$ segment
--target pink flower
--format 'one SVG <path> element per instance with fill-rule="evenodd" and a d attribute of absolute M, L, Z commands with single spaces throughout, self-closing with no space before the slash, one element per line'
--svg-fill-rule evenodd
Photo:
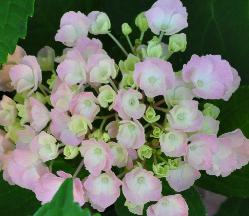
<path fill-rule="evenodd" d="M 17 131 L 17 135 L 16 146 L 17 149 L 29 149 L 29 145 L 34 137 L 36 136 L 36 133 L 33 128 L 27 125 L 26 125 L 24 129 Z"/>
<path fill-rule="evenodd" d="M 249 161 L 249 140 L 245 137 L 241 131 L 241 130 L 237 129 L 237 130 L 224 134 L 218 138 L 219 142 L 217 150 L 213 153 L 212 158 L 212 167 L 206 172 L 210 175 L 213 175 L 225 177 L 229 175 L 234 171 L 241 168 L 241 167 L 246 165 Z"/>
<path fill-rule="evenodd" d="M 103 46 L 101 41 L 97 39 L 93 38 L 91 39 L 87 37 L 83 37 L 78 40 L 75 46 L 75 50 L 76 48 L 81 54 L 85 61 L 87 61 L 92 55 L 97 54 L 105 54 L 105 52 L 102 48 Z"/>
<path fill-rule="evenodd" d="M 75 49 L 67 52 L 65 59 L 59 64 L 56 71 L 57 71 L 58 76 L 61 80 L 65 82 L 70 86 L 77 84 L 85 84 L 86 82 L 86 64 L 79 51 Z"/>
<path fill-rule="evenodd" d="M 171 131 L 167 133 L 163 133 L 160 137 L 160 144 L 162 152 L 166 155 L 172 157 L 178 157 L 183 156 L 186 154 L 188 146 L 187 143 L 188 142 L 187 138 L 187 134 L 177 131 Z"/>
<path fill-rule="evenodd" d="M 89 20 L 83 13 L 71 11 L 66 13 L 62 16 L 60 23 L 60 28 L 55 36 L 55 40 L 61 42 L 67 46 L 71 47 L 75 45 L 76 41 L 81 37 L 83 37 L 87 36 L 89 29 L 90 25 Z"/>
<path fill-rule="evenodd" d="M 11 82 L 9 74 L 10 69 L 16 64 L 19 64 L 24 56 L 26 55 L 26 53 L 21 46 L 16 46 L 16 48 L 13 54 L 12 55 L 8 55 L 7 63 L 4 64 L 0 70 L 0 91 L 14 91 L 13 86 L 11 86 Z"/>
<path fill-rule="evenodd" d="M 71 145 L 76 146 L 80 144 L 84 137 L 85 136 L 79 137 L 78 137 L 71 131 L 70 130 L 68 125 L 70 121 L 70 117 L 67 113 L 57 109 L 52 109 L 51 114 L 51 119 L 50 130 L 53 135 L 59 140 L 66 145 Z"/>
<path fill-rule="evenodd" d="M 209 116 L 204 116 L 204 118 L 201 130 L 198 132 L 212 135 L 213 134 L 217 135 L 218 131 L 219 131 L 219 127 L 220 121 L 217 120 Z"/>
<path fill-rule="evenodd" d="M 135 82 L 138 86 L 141 90 L 142 89 L 147 97 L 155 97 L 160 95 L 164 95 L 168 89 L 170 89 L 174 87 L 175 77 L 172 66 L 169 62 L 164 61 L 160 59 L 154 58 L 147 58 L 145 61 L 138 63 L 135 65 L 135 69 L 133 77 Z"/>
<path fill-rule="evenodd" d="M 24 188 L 33 190 L 35 185 L 39 180 L 40 176 L 47 172 L 48 172 L 48 168 L 40 161 L 36 154 L 28 150 L 20 149 L 15 149 L 9 156 L 5 162 L 4 173 L 5 178 L 11 183 L 13 183 L 19 186 Z"/>
<path fill-rule="evenodd" d="M 189 188 L 194 184 L 195 180 L 199 179 L 201 175 L 199 171 L 191 167 L 188 163 L 182 162 L 181 162 L 178 167 L 174 169 L 170 169 L 166 177 L 166 179 L 168 182 L 171 188 L 173 188 L 175 191 L 180 192 L 185 190 Z"/>
<path fill-rule="evenodd" d="M 109 146 L 104 142 L 102 141 L 97 141 L 93 139 L 89 140 L 84 140 L 81 145 L 80 150 L 82 157 L 84 157 L 84 164 L 86 168 L 92 175 L 97 176 L 101 173 L 102 169 L 106 171 L 111 170 L 111 169 L 114 159 Z"/>
<path fill-rule="evenodd" d="M 11 141 L 7 138 L 6 133 L 2 130 L 0 130 L 0 171 L 2 167 L 2 162 L 4 155 L 8 153 L 9 152 L 14 149 L 14 146 Z"/>
<path fill-rule="evenodd" d="M 89 57 L 87 64 L 87 68 L 89 76 L 89 79 L 90 83 L 99 84 L 104 83 L 102 84 L 106 84 L 109 83 L 111 78 L 113 79 L 116 77 L 117 73 L 114 60 L 110 58 L 107 54 L 94 54 Z"/>
<path fill-rule="evenodd" d="M 142 205 L 148 202 L 153 201 L 157 201 L 161 198 L 162 186 L 161 181 L 153 175 L 153 173 L 144 169 L 140 168 L 137 167 L 125 175 L 124 179 L 123 180 L 122 190 L 125 197 L 127 201 L 131 202 L 137 205 Z"/>
<path fill-rule="evenodd" d="M 102 34 L 106 34 L 108 33 L 110 28 L 111 28 L 111 24 L 109 18 L 106 13 L 98 11 L 93 11 L 88 14 L 88 17 L 90 21 L 90 28 L 89 30 L 91 34 L 97 35 Z"/>
<path fill-rule="evenodd" d="M 166 216 L 164 215 L 171 216 L 188 216 L 188 206 L 185 200 L 182 196 L 181 194 L 174 194 L 176 195 L 171 195 L 162 197 L 156 204 L 150 206 L 147 210 L 147 216 Z"/>
<path fill-rule="evenodd" d="M 167 114 L 167 118 L 169 122 L 169 124 L 173 129 L 178 130 L 185 132 L 192 132 L 200 130 L 202 126 L 203 121 L 203 117 L 202 113 L 198 109 L 198 102 L 193 100 L 186 100 L 179 102 L 179 104 L 173 107 L 169 112 L 169 114 Z"/>
<path fill-rule="evenodd" d="M 124 146 L 129 149 L 129 148 L 133 149 L 137 149 L 142 146 L 145 142 L 145 132 L 143 127 L 139 121 L 135 120 L 133 121 L 121 121 L 119 127 L 117 137 L 117 141 Z"/>
<path fill-rule="evenodd" d="M 187 15 L 186 8 L 182 6 L 182 2 L 179 0 L 157 0 L 152 6 L 145 14 L 146 17 L 150 28 L 153 33 L 158 35 L 161 31 L 165 33 L 167 35 L 172 35 L 180 31 L 188 26 L 187 19 L 188 13 Z"/>
<path fill-rule="evenodd" d="M 51 201 L 53 197 L 58 190 L 59 188 L 66 178 L 71 178 L 72 176 L 71 175 L 61 171 L 58 171 L 56 175 L 52 173 L 48 172 L 41 176 L 34 189 L 35 195 L 36 193 L 36 198 L 44 204 Z M 84 189 L 83 191 L 83 186 L 79 178 L 74 178 L 73 181 L 73 191 L 74 201 L 79 203 L 80 207 L 81 206 L 85 203 L 86 199 Z"/>
<path fill-rule="evenodd" d="M 47 110 L 46 106 L 36 99 L 31 97 L 30 97 L 28 101 L 27 102 L 27 106 L 28 118 L 28 122 L 30 122 L 30 126 L 37 132 L 41 131 L 44 127 L 45 128 L 50 119 L 50 115 L 48 110 Z"/>
<path fill-rule="evenodd" d="M 108 144 L 110 148 L 112 156 L 113 156 L 113 166 L 118 166 L 116 167 L 121 168 L 127 166 L 128 162 L 128 151 L 122 144 L 113 142 L 109 142 Z"/>
<path fill-rule="evenodd" d="M 69 105 L 73 96 L 73 93 L 68 85 L 64 82 L 61 82 L 58 78 L 55 84 L 51 94 L 50 99 L 51 103 L 55 108 L 60 109 L 63 111 L 68 111 L 69 109 Z"/>
<path fill-rule="evenodd" d="M 16 105 L 15 101 L 8 97 L 4 95 L 2 98 L 2 100 L 0 102 L 0 125 L 5 126 L 10 126 L 15 123 L 17 115 L 17 112 Z"/>
<path fill-rule="evenodd" d="M 107 130 L 108 134 L 110 137 L 111 138 L 116 138 L 116 137 L 118 133 L 119 124 L 118 121 L 112 121 L 108 123 L 105 129 Z"/>
<path fill-rule="evenodd" d="M 114 110 L 118 113 L 121 118 L 125 120 L 129 120 L 131 118 L 136 119 L 140 119 L 144 114 L 146 107 L 145 105 L 140 103 L 139 100 L 143 99 L 142 98 L 142 94 L 139 92 L 133 89 L 127 89 L 129 90 L 122 89 L 120 90 L 119 90 L 114 102 L 113 107 Z"/>
<path fill-rule="evenodd" d="M 28 90 L 32 89 L 33 93 L 38 87 L 42 80 L 42 76 L 40 67 L 35 57 L 33 56 L 24 56 L 21 61 L 20 64 L 13 66 L 10 70 L 10 77 L 12 84 L 18 93 L 21 93 Z"/>
<path fill-rule="evenodd" d="M 212 166 L 212 156 L 215 152 L 218 147 L 218 140 L 216 136 L 215 135 L 197 134 L 189 138 L 190 144 L 188 145 L 187 162 L 194 168 L 198 170 L 207 170 L 211 168 Z"/>
<path fill-rule="evenodd" d="M 101 212 L 102 212 L 108 207 L 112 205 L 117 199 L 120 195 L 120 187 L 122 183 L 115 175 L 113 172 L 107 172 L 101 174 L 97 176 L 89 175 L 84 183 L 84 186 L 86 190 L 86 194 L 89 199 L 92 206 L 94 208 Z"/>
<path fill-rule="evenodd" d="M 97 114 L 100 110 L 100 108 L 97 104 L 97 99 L 92 92 L 83 92 L 74 96 L 70 104 L 70 112 L 73 114 L 78 114 L 83 116 L 86 118 L 91 122 L 94 120 Z"/>
<path fill-rule="evenodd" d="M 221 59 L 221 56 L 217 55 L 211 55 L 201 56 L 193 55 L 190 60 L 187 64 L 183 66 L 183 77 L 184 81 L 193 85 L 193 93 L 198 97 L 206 99 L 222 99 L 227 101 L 231 96 L 235 90 L 239 87 L 240 82 L 240 78 L 237 71 L 233 68 L 230 65 L 226 60 Z"/>

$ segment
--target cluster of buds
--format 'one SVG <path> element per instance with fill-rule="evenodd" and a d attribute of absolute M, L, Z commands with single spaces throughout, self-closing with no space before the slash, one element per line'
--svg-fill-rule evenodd
<path fill-rule="evenodd" d="M 249 142 L 240 129 L 218 136 L 219 124 L 217 119 L 220 109 L 211 103 L 200 103 L 205 99 L 221 99 L 227 101 L 239 86 L 240 78 L 237 71 L 219 55 L 193 56 L 183 67 L 181 71 L 175 72 L 168 59 L 176 52 L 182 52 L 187 48 L 186 35 L 179 32 L 188 26 L 186 9 L 179 0 L 157 0 L 149 10 L 136 16 L 135 24 L 142 34 L 133 46 L 128 36 L 133 32 L 128 23 L 122 24 L 122 31 L 131 47 L 131 53 L 127 52 L 111 33 L 111 23 L 106 13 L 94 11 L 87 15 L 80 12 L 68 12 L 63 15 L 55 39 L 67 46 L 62 55 L 55 57 L 55 53 L 51 47 L 44 47 L 36 57 L 27 55 L 19 46 L 0 72 L 0 90 L 5 91 L 17 90 L 14 99 L 4 95 L 0 103 L 0 163 L 4 179 L 10 183 L 33 191 L 40 202 L 45 203 L 50 201 L 64 180 L 72 177 L 74 199 L 82 206 L 88 201 L 94 209 L 102 212 L 116 201 L 122 192 L 126 200 L 125 205 L 134 214 L 143 215 L 145 203 L 154 202 L 147 210 L 148 216 L 188 216 L 188 206 L 180 192 L 190 188 L 201 175 L 200 171 L 204 170 L 207 174 L 226 177 L 249 162 Z M 105 34 L 111 36 L 127 57 L 117 64 L 107 53 L 98 39 L 88 37 L 89 33 L 93 35 Z M 52 173 L 52 165 L 60 157 L 69 162 L 81 158 L 81 162 L 74 173 L 66 173 L 62 170 L 56 173 Z M 163 194 L 162 179 L 166 179 L 169 185 L 176 193 L 175 195 Z M 155 34 L 148 44 L 143 44 L 143 37 L 149 28 Z M 42 71 L 51 71 L 51 77 L 47 80 L 42 80 Z M 88 175 L 81 180 L 77 175 L 84 171 Z M 169 43 L 163 43 L 162 39 L 166 35 Z"/>

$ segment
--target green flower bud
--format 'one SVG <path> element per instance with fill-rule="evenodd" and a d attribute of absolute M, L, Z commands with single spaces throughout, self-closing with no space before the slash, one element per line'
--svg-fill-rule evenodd
<path fill-rule="evenodd" d="M 96 130 L 88 136 L 90 137 L 88 138 L 93 138 L 97 140 L 101 140 L 102 139 L 102 135 L 103 135 L 101 130 L 99 129 Z"/>
<path fill-rule="evenodd" d="M 161 178 L 166 177 L 169 169 L 168 165 L 165 165 L 165 163 L 160 163 L 156 164 L 153 164 L 152 168 L 154 173 L 155 173 L 156 177 Z"/>
<path fill-rule="evenodd" d="M 14 101 L 15 101 L 20 104 L 23 104 L 25 100 L 26 96 L 22 93 L 16 93 L 14 97 Z"/>
<path fill-rule="evenodd" d="M 131 213 L 138 215 L 142 215 L 143 213 L 144 205 L 140 204 L 142 205 L 135 204 L 126 200 L 124 205 L 128 208 Z"/>
<path fill-rule="evenodd" d="M 156 114 L 155 110 L 151 107 L 148 107 L 143 118 L 149 123 L 154 123 L 160 119 L 160 115 L 156 115 Z"/>
<path fill-rule="evenodd" d="M 33 97 L 40 101 L 41 103 L 46 104 L 47 103 L 47 99 L 44 95 L 39 92 L 34 92 L 36 93 L 32 94 L 32 98 Z"/>
<path fill-rule="evenodd" d="M 145 158 L 148 159 L 152 156 L 152 148 L 146 145 L 141 146 L 138 150 L 138 155 L 141 160 L 144 160 Z"/>
<path fill-rule="evenodd" d="M 129 74 L 134 72 L 135 66 L 135 64 L 139 62 L 141 60 L 138 57 L 132 54 L 129 54 L 126 60 L 122 61 L 122 59 L 119 63 L 119 67 L 121 71 L 123 74 L 128 73 L 129 73 Z"/>
<path fill-rule="evenodd" d="M 99 92 L 100 92 L 98 96 L 98 100 L 100 104 L 101 107 L 106 108 L 113 102 L 116 96 L 116 94 L 114 90 L 108 85 L 104 85 L 99 88 Z"/>
<path fill-rule="evenodd" d="M 179 34 L 171 35 L 169 39 L 169 47 L 168 45 L 169 52 L 173 53 L 181 51 L 182 52 L 184 52 L 186 50 L 187 42 L 186 38 L 186 34 L 183 33 Z"/>
<path fill-rule="evenodd" d="M 63 150 L 63 155 L 64 153 L 65 159 L 69 160 L 67 159 L 74 159 L 79 153 L 79 148 L 75 146 L 71 146 L 67 145 L 68 146 L 65 146 Z"/>
<path fill-rule="evenodd" d="M 15 123 L 9 126 L 5 127 L 4 128 L 7 133 L 6 132 L 6 137 L 10 139 L 15 143 L 17 141 L 18 137 L 17 132 L 23 129 L 20 123 L 21 122 L 16 121 Z"/>
<path fill-rule="evenodd" d="M 16 107 L 18 111 L 18 115 L 21 119 L 20 121 L 20 125 L 22 125 L 22 126 L 26 123 L 28 122 L 29 118 L 27 108 L 27 103 L 25 100 L 24 105 L 21 104 L 17 104 Z"/>
<path fill-rule="evenodd" d="M 54 88 L 53 87 L 56 81 L 57 77 L 58 76 L 54 73 L 53 73 L 50 78 L 50 79 L 47 80 L 47 84 L 48 84 L 50 90 Z"/>
<path fill-rule="evenodd" d="M 170 170 L 171 169 L 175 169 L 179 166 L 180 162 L 180 159 L 178 158 L 174 159 L 168 159 L 168 163 L 167 164 Z"/>
<path fill-rule="evenodd" d="M 150 57 L 155 57 L 160 58 L 163 54 L 163 48 L 160 40 L 155 36 L 154 35 L 153 39 L 148 42 L 147 52 L 147 56 Z"/>
<path fill-rule="evenodd" d="M 123 23 L 121 29 L 122 27 L 122 33 L 126 36 L 128 36 L 130 33 L 131 35 L 132 29 L 128 23 Z"/>
<path fill-rule="evenodd" d="M 217 117 L 218 117 L 220 113 L 220 109 L 216 106 L 210 103 L 205 103 L 204 106 L 203 114 L 206 116 L 209 116 L 215 119 L 217 119 Z"/>
<path fill-rule="evenodd" d="M 124 74 L 120 83 L 120 88 L 133 87 L 135 84 L 133 77 L 131 74 Z"/>
<path fill-rule="evenodd" d="M 37 55 L 37 59 L 42 71 L 52 71 L 54 68 L 55 53 L 54 49 L 50 48 L 52 47 L 46 46 L 44 48 L 40 49 Z"/>
<path fill-rule="evenodd" d="M 102 135 L 102 139 L 104 142 L 108 142 L 110 139 L 110 137 L 108 133 L 103 133 Z"/>
<path fill-rule="evenodd" d="M 88 127 L 91 127 L 91 125 L 89 121 L 81 115 L 74 115 L 73 117 L 72 115 L 70 122 L 69 121 L 68 126 L 69 130 L 77 136 L 82 136 L 86 134 L 88 130 Z"/>
<path fill-rule="evenodd" d="M 148 24 L 147 19 L 144 13 L 145 12 L 140 12 L 142 13 L 138 14 L 135 20 L 135 25 L 139 28 L 141 32 L 146 32 L 148 29 Z"/>
<path fill-rule="evenodd" d="M 154 127 L 154 128 L 151 135 L 149 136 L 157 139 L 159 139 L 161 135 L 163 132 L 159 127 Z"/>

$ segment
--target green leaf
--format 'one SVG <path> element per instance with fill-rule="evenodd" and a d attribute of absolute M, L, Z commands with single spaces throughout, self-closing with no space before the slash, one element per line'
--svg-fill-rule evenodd
<path fill-rule="evenodd" d="M 73 183 L 72 179 L 66 179 L 61 186 L 53 198 L 52 201 L 42 206 L 34 215 L 35 216 L 49 216 L 53 215 L 68 216 L 81 216 L 83 215 L 83 211 L 79 205 L 79 204 L 74 202 L 73 199 Z"/>
<path fill-rule="evenodd" d="M 182 195 L 185 199 L 188 205 L 189 209 L 189 216 L 205 216 L 207 215 L 206 210 L 203 204 L 199 194 L 193 187 L 181 193 Z"/>
<path fill-rule="evenodd" d="M 1 199 L 0 206 L 0 215 L 4 216 L 5 215 L 16 216 L 14 215 L 23 216 L 30 216 L 39 208 L 40 204 L 40 203 L 36 198 L 33 192 L 22 188 L 18 186 L 13 186 L 9 185 L 6 181 L 4 181 L 1 176 L 0 183 L 0 201 Z"/>
<path fill-rule="evenodd" d="M 247 137 L 249 137 L 249 86 L 242 86 L 235 92 L 231 99 L 227 102 L 220 102 L 215 104 L 220 107 L 221 111 L 219 118 L 221 122 L 220 127 L 220 132 L 223 133 L 231 131 L 240 128 Z M 198 180 L 197 184 L 202 187 L 208 190 L 228 196 L 241 197 L 249 197 L 249 165 L 248 165 L 239 170 L 236 171 L 229 176 L 224 178 L 220 177 L 210 176 L 203 173 L 201 179 Z"/>
<path fill-rule="evenodd" d="M 219 210 L 215 216 L 248 216 L 249 214 L 249 204 L 248 206 L 249 200 L 247 199 L 241 199 L 235 198 L 231 198 L 227 200 L 221 205 L 221 206 Z"/>
<path fill-rule="evenodd" d="M 20 38 L 24 39 L 26 35 L 27 29 L 27 25 L 28 17 L 33 15 L 34 7 L 34 0 L 3 0 L 5 1 L 1 1 L 0 14 L 1 19 L 0 20 L 0 63 L 2 63 L 6 62 L 7 56 L 9 53 L 13 53 L 14 51 L 19 38 Z"/>

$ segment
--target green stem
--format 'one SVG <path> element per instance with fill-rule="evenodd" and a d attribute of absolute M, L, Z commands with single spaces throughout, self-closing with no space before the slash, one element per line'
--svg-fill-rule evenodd
<path fill-rule="evenodd" d="M 113 89 L 117 92 L 118 92 L 118 88 L 117 87 L 112 79 L 110 79 L 110 83 Z"/>
<path fill-rule="evenodd" d="M 48 95 L 44 89 L 42 85 L 39 85 L 39 88 L 42 93 L 46 96 L 48 96 Z"/>
<path fill-rule="evenodd" d="M 110 33 L 112 32 L 109 32 L 107 33 L 110 37 L 118 46 L 127 57 L 128 55 L 128 53 L 118 40 L 117 40 L 115 36 Z"/>
<path fill-rule="evenodd" d="M 130 47 L 130 48 L 132 52 L 133 54 L 134 52 L 134 48 L 129 37 L 129 35 L 127 35 L 126 38 Z"/>
<path fill-rule="evenodd" d="M 164 108 L 154 106 L 154 109 L 157 110 L 167 113 L 169 110 Z"/>
<path fill-rule="evenodd" d="M 144 33 L 146 32 L 141 32 L 140 39 L 139 39 L 142 44 L 142 42 L 144 37 Z"/>
<path fill-rule="evenodd" d="M 97 116 L 96 119 L 103 119 L 101 120 L 105 119 L 108 119 L 116 116 L 114 115 L 116 114 L 109 114 L 111 115 L 103 116 Z"/>
<path fill-rule="evenodd" d="M 77 176 L 84 164 L 84 158 L 80 163 L 73 175 L 73 179 L 74 178 Z"/>
<path fill-rule="evenodd" d="M 100 131 L 102 131 L 105 124 L 107 120 L 107 118 L 103 119 L 103 121 L 101 123 L 100 127 Z"/>
<path fill-rule="evenodd" d="M 164 34 L 164 33 L 165 32 L 161 31 L 159 36 L 159 40 L 162 41 Z"/>

